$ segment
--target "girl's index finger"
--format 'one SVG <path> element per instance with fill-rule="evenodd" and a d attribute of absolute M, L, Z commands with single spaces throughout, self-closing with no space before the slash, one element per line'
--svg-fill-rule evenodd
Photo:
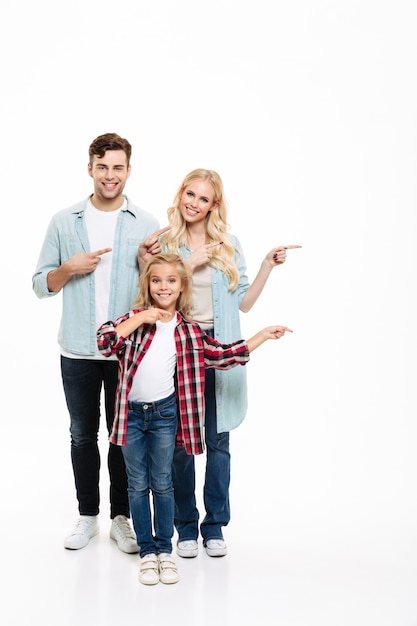
<path fill-rule="evenodd" d="M 223 243 L 223 241 L 219 241 L 221 242 L 214 242 L 207 244 L 206 243 L 206 248 L 210 248 L 215 246 L 222 245 Z"/>
<path fill-rule="evenodd" d="M 287 250 L 287 249 L 291 249 L 302 248 L 302 246 L 300 245 L 284 245 L 286 246 L 282 246 L 283 248 Z"/>

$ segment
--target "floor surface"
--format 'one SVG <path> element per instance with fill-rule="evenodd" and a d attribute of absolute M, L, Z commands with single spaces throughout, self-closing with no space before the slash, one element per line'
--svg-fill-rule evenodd
<path fill-rule="evenodd" d="M 10 514 L 2 518 L 3 537 L 7 537 L 2 549 L 2 614 L 8 616 L 3 626 L 27 626 L 37 623 L 47 626 L 74 626 L 126 624 L 142 624 L 196 626 L 223 626 L 417 626 L 417 567 L 414 560 L 415 542 L 408 551 L 409 538 L 398 535 L 397 550 L 386 541 L 387 550 L 378 551 L 370 539 L 377 533 L 363 527 L 364 540 L 344 545 L 330 539 L 319 546 L 318 535 L 306 538 L 309 526 L 305 521 L 291 533 L 277 514 L 275 519 L 265 518 L 260 508 L 249 516 L 248 499 L 236 489 L 232 490 L 234 517 L 225 532 L 229 551 L 225 558 L 209 558 L 201 545 L 196 559 L 177 558 L 181 579 L 177 585 L 144 586 L 138 582 L 138 556 L 123 554 L 109 537 L 110 521 L 104 511 L 108 504 L 103 502 L 99 534 L 81 551 L 68 551 L 63 548 L 63 541 L 76 519 L 68 462 L 62 458 L 49 482 L 55 509 L 55 517 L 41 516 L 40 510 L 50 494 L 35 489 L 33 483 L 22 501 L 13 490 L 11 511 L 20 511 L 19 515 Z M 33 466 L 32 480 L 46 478 L 49 471 Z M 255 530 L 259 525 L 264 530 L 255 538 Z"/>

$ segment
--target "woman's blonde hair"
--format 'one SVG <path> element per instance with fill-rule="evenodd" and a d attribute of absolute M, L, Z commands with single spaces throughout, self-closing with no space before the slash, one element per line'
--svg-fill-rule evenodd
<path fill-rule="evenodd" d="M 210 265 L 219 269 L 227 276 L 229 283 L 229 290 L 233 291 L 237 288 L 239 281 L 239 274 L 235 259 L 237 251 L 227 234 L 230 227 L 227 220 L 228 207 L 224 193 L 222 181 L 218 173 L 213 170 L 199 168 L 192 171 L 185 177 L 174 198 L 172 206 L 167 210 L 168 220 L 171 228 L 168 232 L 161 235 L 160 244 L 170 252 L 178 252 L 179 248 L 187 244 L 186 233 L 186 222 L 181 214 L 179 207 L 182 194 L 185 188 L 196 180 L 208 181 L 214 189 L 214 207 L 206 216 L 206 227 L 207 243 L 223 242 L 223 245 L 215 246 L 211 249 L 212 256 Z"/>
<path fill-rule="evenodd" d="M 181 279 L 182 288 L 176 303 L 176 310 L 180 312 L 187 319 L 191 319 L 191 303 L 192 293 L 189 274 L 185 265 L 181 257 L 177 254 L 165 253 L 161 253 L 151 257 L 144 269 L 140 275 L 138 286 L 138 293 L 135 301 L 133 305 L 133 309 L 146 308 L 150 308 L 155 305 L 150 294 L 150 275 L 152 270 L 155 266 L 169 264 L 174 265 Z"/>

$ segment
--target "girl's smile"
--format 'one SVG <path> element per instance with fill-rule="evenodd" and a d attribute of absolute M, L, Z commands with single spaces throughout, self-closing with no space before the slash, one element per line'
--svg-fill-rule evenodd
<path fill-rule="evenodd" d="M 173 313 L 176 311 L 176 307 L 177 301 L 181 293 L 183 286 L 179 273 L 174 264 L 155 265 L 152 269 L 149 276 L 149 292 L 154 305 L 159 308 L 166 310 Z"/>

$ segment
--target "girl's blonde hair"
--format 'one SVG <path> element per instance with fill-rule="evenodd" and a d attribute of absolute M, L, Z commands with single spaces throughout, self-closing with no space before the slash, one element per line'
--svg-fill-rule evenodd
<path fill-rule="evenodd" d="M 155 305 L 150 294 L 150 275 L 152 270 L 155 266 L 169 264 L 174 265 L 180 277 L 182 284 L 182 289 L 176 303 L 176 310 L 182 314 L 186 319 L 191 319 L 191 304 L 192 292 L 190 284 L 190 279 L 188 271 L 181 257 L 176 254 L 166 253 L 161 253 L 151 257 L 144 269 L 140 275 L 138 286 L 138 293 L 135 301 L 133 305 L 133 309 L 146 308 L 150 308 Z"/>
<path fill-rule="evenodd" d="M 227 221 L 228 206 L 225 198 L 222 181 L 218 173 L 213 170 L 199 168 L 192 171 L 185 177 L 174 198 L 173 205 L 167 210 L 168 218 L 171 229 L 160 237 L 161 246 L 166 247 L 168 251 L 174 253 L 187 244 L 186 233 L 186 222 L 181 214 L 179 207 L 182 194 L 185 188 L 196 180 L 208 181 L 213 188 L 215 205 L 206 218 L 206 227 L 207 243 L 216 242 L 223 242 L 223 245 L 215 246 L 211 249 L 212 256 L 210 265 L 219 269 L 227 276 L 229 283 L 229 290 L 233 291 L 237 288 L 239 281 L 239 274 L 235 259 L 237 251 L 227 234 L 230 227 Z"/>

